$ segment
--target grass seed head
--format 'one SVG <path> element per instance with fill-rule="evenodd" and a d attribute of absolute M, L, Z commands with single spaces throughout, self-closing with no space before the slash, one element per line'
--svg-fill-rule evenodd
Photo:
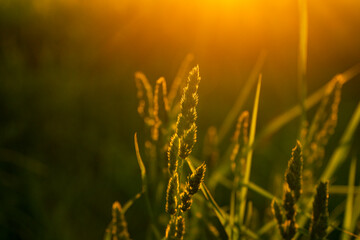
<path fill-rule="evenodd" d="M 308 131 L 306 141 L 306 146 L 307 146 L 304 150 L 304 154 L 307 163 L 320 165 L 323 158 L 325 154 L 325 147 L 329 139 L 333 134 L 337 124 L 338 116 L 338 107 L 340 103 L 341 97 L 341 92 L 343 81 L 340 79 L 338 79 L 331 84 L 330 84 L 320 105 L 316 113 L 309 130 Z"/>
<path fill-rule="evenodd" d="M 273 215 L 274 215 L 276 220 L 278 224 L 278 227 L 282 236 L 284 235 L 284 230 L 283 225 L 284 221 L 283 217 L 283 213 L 278 202 L 274 199 L 272 202 L 272 207 Z"/>
<path fill-rule="evenodd" d="M 288 163 L 288 167 L 285 174 L 285 179 L 290 189 L 294 194 L 294 198 L 295 202 L 299 199 L 302 192 L 302 176 L 303 164 L 302 153 L 302 149 L 301 145 L 299 141 L 297 141 L 296 145 L 292 150 L 292 156 Z"/>
<path fill-rule="evenodd" d="M 153 112 L 153 97 L 152 88 L 148 80 L 144 74 L 140 72 L 136 72 L 135 75 L 135 82 L 137 90 L 137 97 L 139 101 L 138 110 L 139 115 L 144 118 L 145 122 L 149 122 L 152 118 Z"/>
<path fill-rule="evenodd" d="M 236 161 L 238 155 L 240 154 L 240 159 L 244 159 L 247 150 L 249 138 L 248 130 L 249 128 L 249 113 L 248 111 L 244 111 L 239 117 L 237 123 L 233 138 L 234 143 L 234 147 L 232 153 L 230 157 L 232 163 L 231 166 L 233 171 L 235 171 L 236 165 L 238 164 Z"/>
<path fill-rule="evenodd" d="M 328 227 L 328 220 L 329 216 L 328 209 L 328 200 L 329 196 L 328 191 L 328 181 L 324 182 L 320 182 L 318 186 L 317 186 L 315 198 L 313 204 L 313 212 L 310 229 L 310 239 L 313 240 L 317 240 L 324 239 L 326 236 L 326 231 Z"/>
<path fill-rule="evenodd" d="M 295 208 L 295 201 L 293 195 L 290 191 L 286 191 L 284 195 L 284 204 L 285 214 L 286 220 L 294 220 L 295 218 L 296 211 Z"/>
<path fill-rule="evenodd" d="M 170 144 L 168 150 L 168 169 L 170 174 L 173 175 L 177 168 L 178 164 L 178 158 L 180 145 L 179 144 L 179 138 L 177 134 L 175 133 L 172 137 L 170 141 Z"/>
<path fill-rule="evenodd" d="M 175 235 L 177 240 L 183 240 L 183 238 L 185 234 L 185 220 L 180 214 L 176 219 L 176 233 Z"/>
<path fill-rule="evenodd" d="M 165 79 L 162 77 L 157 80 L 154 92 L 154 117 L 156 121 L 161 122 L 168 122 L 169 105 L 167 97 L 167 90 L 166 83 Z"/>
<path fill-rule="evenodd" d="M 190 129 L 193 124 L 196 121 L 197 117 L 196 107 L 198 103 L 198 95 L 197 91 L 200 80 L 199 71 L 199 67 L 197 66 L 190 71 L 186 87 L 184 89 L 183 94 L 181 100 L 181 112 L 178 116 L 177 123 L 177 127 L 176 132 L 181 138 L 187 130 Z"/>
<path fill-rule="evenodd" d="M 180 207 L 182 211 L 183 212 L 184 212 L 190 209 L 192 202 L 191 196 L 185 189 L 185 191 L 181 193 L 180 197 L 181 201 L 181 205 Z"/>
<path fill-rule="evenodd" d="M 186 190 L 190 193 L 188 194 L 193 195 L 199 190 L 200 186 L 204 179 L 206 168 L 206 164 L 204 163 L 202 163 L 188 179 L 188 181 L 186 185 Z"/>
<path fill-rule="evenodd" d="M 193 123 L 190 129 L 186 131 L 181 139 L 180 151 L 179 154 L 180 158 L 185 159 L 190 155 L 194 146 L 196 142 L 197 136 L 197 127 L 195 123 Z"/>
<path fill-rule="evenodd" d="M 170 179 L 168 184 L 166 198 L 166 204 L 165 209 L 166 207 L 166 212 L 170 214 L 170 215 L 174 215 L 176 213 L 176 209 L 178 202 L 177 196 L 179 192 L 179 186 L 178 175 L 176 172 Z"/>
<path fill-rule="evenodd" d="M 176 238 L 175 239 L 176 231 L 176 223 L 174 219 L 175 218 L 171 218 L 171 219 L 168 224 L 166 229 L 165 238 L 168 240 L 175 240 Z"/>
<path fill-rule="evenodd" d="M 108 229 L 106 229 L 106 233 L 105 233 L 108 238 L 112 240 L 130 240 L 130 236 L 128 232 L 127 223 L 121 206 L 119 202 L 117 201 L 113 203 L 112 210 L 112 220 L 110 225 Z"/>

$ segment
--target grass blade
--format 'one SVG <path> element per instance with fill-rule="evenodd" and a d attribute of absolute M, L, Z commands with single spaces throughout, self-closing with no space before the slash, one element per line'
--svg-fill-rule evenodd
<path fill-rule="evenodd" d="M 267 54 L 263 51 L 258 58 L 256 63 L 253 68 L 250 75 L 245 84 L 235 103 L 227 115 L 220 128 L 219 129 L 218 142 L 221 143 L 233 125 L 242 108 L 250 93 L 251 89 L 256 82 L 256 80 L 265 61 L 266 55 Z"/>
<path fill-rule="evenodd" d="M 145 193 L 147 186 L 147 181 L 145 165 L 144 164 L 141 157 L 139 148 L 138 143 L 137 137 L 137 133 L 135 133 L 134 137 L 134 141 L 136 153 L 138 164 L 140 168 L 141 173 L 142 185 L 142 191 L 144 191 Z"/>
<path fill-rule="evenodd" d="M 142 185 L 142 193 L 146 194 L 145 195 L 145 200 L 147 207 L 148 213 L 150 217 L 152 224 L 151 222 L 150 226 L 153 232 L 157 239 L 161 239 L 161 235 L 160 232 L 155 225 L 155 220 L 152 208 L 150 202 L 149 196 L 147 190 L 147 180 L 146 169 L 141 157 L 139 148 L 138 143 L 137 137 L 137 133 L 135 133 L 134 136 L 134 142 L 137 159 L 140 169 L 141 173 Z"/>
<path fill-rule="evenodd" d="M 351 161 L 349 173 L 348 186 L 348 191 L 346 203 L 345 214 L 343 224 L 343 228 L 349 231 L 353 231 L 350 229 L 352 220 L 352 216 L 354 197 L 354 188 L 356 173 L 356 159 L 354 156 Z M 351 236 L 344 234 L 346 233 L 342 233 L 341 238 L 343 240 L 349 240 Z"/>
<path fill-rule="evenodd" d="M 260 96 L 260 92 L 262 77 L 260 73 L 259 77 L 255 98 L 252 114 L 252 116 L 249 135 L 249 146 L 252 146 L 254 142 L 255 138 L 256 126 L 258 110 L 259 100 Z M 240 227 L 243 223 L 245 210 L 246 202 L 247 187 L 242 187 L 240 195 L 240 210 L 239 217 Z M 247 153 L 246 163 L 246 167 L 243 181 L 245 185 L 249 183 L 251 169 L 253 150 L 254 149 L 250 149 Z"/>

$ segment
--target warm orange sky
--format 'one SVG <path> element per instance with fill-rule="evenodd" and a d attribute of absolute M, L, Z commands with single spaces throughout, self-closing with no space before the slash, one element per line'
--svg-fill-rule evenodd
<path fill-rule="evenodd" d="M 267 53 L 267 59 L 263 70 L 264 86 L 272 85 L 275 92 L 282 92 L 284 87 L 290 87 L 288 95 L 295 93 L 299 36 L 298 1 L 274 0 L 276 1 L 262 0 L 189 1 L 141 0 L 112 0 L 100 1 L 64 0 L 60 1 L 40 0 L 34 2 L 36 11 L 40 16 L 38 21 L 45 25 L 44 29 L 49 36 L 60 36 L 62 43 L 54 46 L 50 51 L 73 52 L 71 48 L 75 48 L 78 59 L 81 50 L 86 59 L 93 58 L 97 67 L 117 64 L 127 70 L 130 76 L 137 70 L 143 71 L 153 80 L 163 75 L 168 79 L 173 77 L 182 59 L 189 52 L 195 54 L 195 63 L 199 64 L 205 79 L 209 82 L 209 94 L 216 89 L 225 93 L 234 88 L 238 89 L 247 77 L 258 56 L 264 49 Z M 317 88 L 336 74 L 345 70 L 360 61 L 360 2 L 348 0 L 313 0 L 308 3 L 309 26 L 307 79 L 310 91 Z M 35 23 L 30 27 L 23 27 L 32 32 L 38 28 Z M 219 82 L 224 83 L 223 89 L 219 87 Z"/>

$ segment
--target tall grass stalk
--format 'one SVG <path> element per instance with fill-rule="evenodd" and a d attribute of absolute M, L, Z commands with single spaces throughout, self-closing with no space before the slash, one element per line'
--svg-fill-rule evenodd
<path fill-rule="evenodd" d="M 145 199 L 148 213 L 151 220 L 150 226 L 153 232 L 157 239 L 161 239 L 161 235 L 155 224 L 155 216 L 154 216 L 152 207 L 150 202 L 150 198 L 147 189 L 148 189 L 147 182 L 147 176 L 145 166 L 142 160 L 140 153 L 140 152 L 138 144 L 137 135 L 135 132 L 134 137 L 134 142 L 137 160 L 141 171 L 142 187 L 142 191 L 145 195 Z"/>
<path fill-rule="evenodd" d="M 249 136 L 249 142 L 248 146 L 252 146 L 254 142 L 255 138 L 256 126 L 258 110 L 260 94 L 261 83 L 262 79 L 262 75 L 260 73 L 259 77 L 257 87 L 254 104 L 252 114 Z M 240 195 L 239 220 L 239 224 L 242 225 L 244 220 L 245 211 L 246 203 L 247 187 L 242 187 Z M 250 179 L 251 168 L 252 162 L 253 151 L 251 148 L 247 153 L 246 161 L 245 165 L 246 167 L 243 180 L 244 184 L 248 184 Z"/>

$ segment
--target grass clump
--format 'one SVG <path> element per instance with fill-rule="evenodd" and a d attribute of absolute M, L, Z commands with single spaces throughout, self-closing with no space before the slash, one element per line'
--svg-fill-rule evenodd
<path fill-rule="evenodd" d="M 181 106 L 181 110 L 177 118 L 176 129 L 171 139 L 168 151 L 168 162 L 170 176 L 166 198 L 166 210 L 171 216 L 170 222 L 168 224 L 166 232 L 166 239 L 183 239 L 185 232 L 185 223 L 184 212 L 190 209 L 192 202 L 192 197 L 199 189 L 200 185 L 204 178 L 206 166 L 205 163 L 198 167 L 195 172 L 188 177 L 185 188 L 180 192 L 179 184 L 181 183 L 182 168 L 185 160 L 191 153 L 197 137 L 196 133 L 197 129 L 196 122 L 197 115 L 196 111 L 196 107 L 198 103 L 198 95 L 197 91 L 200 80 L 198 65 L 189 73 L 187 84 L 184 89 L 180 104 Z"/>
<path fill-rule="evenodd" d="M 329 191 L 329 181 L 335 170 L 345 159 L 350 150 L 348 143 L 352 141 L 355 130 L 360 122 L 360 107 L 357 108 L 341 141 L 319 179 L 319 183 L 315 186 L 315 170 L 320 170 L 325 157 L 325 149 L 329 139 L 334 132 L 337 122 L 342 83 L 342 78 L 338 78 L 329 85 L 309 127 L 302 128 L 301 140 L 297 141 L 292 151 L 284 176 L 283 193 L 281 199 L 250 180 L 251 167 L 255 141 L 255 134 L 261 84 L 261 74 L 258 82 L 252 114 L 244 110 L 239 116 L 229 148 L 222 157 L 218 148 L 219 142 L 216 127 L 210 127 L 205 137 L 202 159 L 209 162 L 211 167 L 191 155 L 198 139 L 196 122 L 197 118 L 198 90 L 200 80 L 199 67 L 197 66 L 190 71 L 179 102 L 174 102 L 170 105 L 167 98 L 166 82 L 164 78 L 159 78 L 156 82 L 154 93 L 144 74 L 137 73 L 136 78 L 139 102 L 138 111 L 145 123 L 147 134 L 145 141 L 145 151 L 148 161 L 142 161 L 136 135 L 135 136 L 135 147 L 142 178 L 142 191 L 122 207 L 114 203 L 113 220 L 106 231 L 106 239 L 130 239 L 124 213 L 140 196 L 145 196 L 150 222 L 149 239 L 203 239 L 203 233 L 210 239 L 282 239 L 286 240 L 305 239 L 317 240 L 324 239 L 336 229 L 347 235 L 358 236 L 338 227 L 335 220 L 331 219 L 328 207 Z M 273 199 L 271 209 L 275 220 L 266 222 L 259 228 L 259 211 L 247 195 L 248 189 L 267 199 Z M 221 183 L 229 192 L 229 205 L 220 206 L 211 193 Z M 350 196 L 355 191 L 353 187 L 348 191 L 350 200 L 347 204 L 346 225 L 356 227 L 349 211 L 355 199 Z M 210 176 L 211 188 L 207 189 L 204 180 L 206 170 Z M 205 197 L 195 194 L 201 190 Z M 352 173 L 351 181 L 353 185 L 355 173 Z M 279 231 L 271 231 L 277 224 Z M 197 226 L 204 226 L 203 230 L 199 231 Z M 150 168 L 150 175 L 147 174 L 146 168 Z M 161 193 L 166 198 L 158 198 Z M 231 161 L 222 161 L 226 158 Z M 309 219 L 311 224 L 306 224 Z"/>
<path fill-rule="evenodd" d="M 325 150 L 330 137 L 334 134 L 338 119 L 338 110 L 341 97 L 341 89 L 346 80 L 340 75 L 331 82 L 318 100 L 320 104 L 310 125 L 306 123 L 301 125 L 301 136 L 294 146 L 284 176 L 283 192 L 281 199 L 250 180 L 253 151 L 258 146 L 255 136 L 261 85 L 261 73 L 256 88 L 252 113 L 244 111 L 239 115 L 233 136 L 227 150 L 222 153 L 219 149 L 220 141 L 216 127 L 210 127 L 205 137 L 201 161 L 192 155 L 194 146 L 198 139 L 197 108 L 199 97 L 198 92 L 200 80 L 199 67 L 195 66 L 189 73 L 186 83 L 180 83 L 178 77 L 175 83 L 178 87 L 183 86 L 181 97 L 174 95 L 168 101 L 166 80 L 161 77 L 156 82 L 154 91 L 143 73 L 136 73 L 135 80 L 138 91 L 138 111 L 145 125 L 144 142 L 146 161 L 142 160 L 136 134 L 135 137 L 135 149 L 141 172 L 142 191 L 122 207 L 118 204 L 114 205 L 118 217 L 114 220 L 106 231 L 106 239 L 130 239 L 124 216 L 127 209 L 141 196 L 145 197 L 150 222 L 148 232 L 148 239 L 205 239 L 242 239 L 282 239 L 286 240 L 305 239 L 317 240 L 324 239 L 336 229 L 346 236 L 358 236 L 337 226 L 336 216 L 332 218 L 328 208 L 329 190 L 329 183 L 327 179 L 331 179 L 335 171 L 345 160 L 349 152 L 354 133 L 360 122 L 360 105 L 356 110 L 339 144 L 328 163 L 325 158 Z M 274 219 L 269 221 L 259 218 L 259 210 L 248 194 L 248 190 L 261 196 L 265 199 L 272 199 L 271 207 Z M 346 227 L 355 229 L 355 221 L 349 213 L 357 199 L 351 196 L 356 191 L 354 187 L 346 191 L 349 200 L 346 207 Z M 229 193 L 229 205 L 219 204 L 211 193 L 221 184 Z M 204 179 L 206 170 L 209 177 L 210 189 L 205 184 Z M 307 109 L 307 100 L 303 99 L 302 112 Z M 177 87 L 171 86 L 172 95 L 178 92 Z M 325 171 L 318 175 L 313 173 L 320 172 L 326 162 Z M 352 186 L 356 175 L 352 172 L 351 182 Z M 276 225 L 279 230 L 271 231 Z M 203 192 L 203 197 L 195 193 Z"/>

